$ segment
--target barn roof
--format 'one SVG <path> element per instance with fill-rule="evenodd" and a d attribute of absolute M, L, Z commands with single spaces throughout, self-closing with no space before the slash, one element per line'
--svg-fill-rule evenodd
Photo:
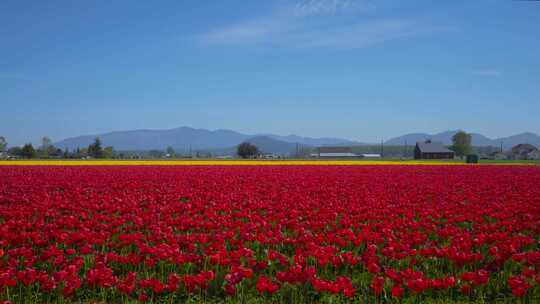
<path fill-rule="evenodd" d="M 356 157 L 359 155 L 352 153 L 348 152 L 346 153 L 342 153 L 334 152 L 336 153 L 329 152 L 327 153 L 320 153 L 319 156 L 322 157 Z"/>
<path fill-rule="evenodd" d="M 363 154 L 360 155 L 367 158 L 380 158 L 381 156 L 381 154 L 375 153 L 365 153 Z"/>
<path fill-rule="evenodd" d="M 530 144 L 519 144 L 515 146 L 512 149 L 513 152 L 524 152 L 522 151 L 531 152 L 539 150 L 534 146 Z"/>
<path fill-rule="evenodd" d="M 454 152 L 445 147 L 442 143 L 438 142 L 432 142 L 428 140 L 429 141 L 421 142 L 417 142 L 418 147 L 422 153 L 452 153 Z"/>

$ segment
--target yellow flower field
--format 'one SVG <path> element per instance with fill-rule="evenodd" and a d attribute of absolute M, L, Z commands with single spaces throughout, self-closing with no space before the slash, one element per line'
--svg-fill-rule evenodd
<path fill-rule="evenodd" d="M 355 166 L 372 165 L 465 165 L 461 162 L 443 161 L 393 161 L 371 160 L 17 160 L 15 161 L 0 161 L 0 166 L 198 166 L 219 165 L 223 166 L 268 165 L 290 166 L 305 165 L 351 165 Z M 505 165 L 528 165 L 524 163 L 505 163 Z"/>

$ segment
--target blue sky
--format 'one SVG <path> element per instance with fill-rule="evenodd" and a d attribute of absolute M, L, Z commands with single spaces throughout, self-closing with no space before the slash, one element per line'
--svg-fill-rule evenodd
<path fill-rule="evenodd" d="M 224 128 L 249 133 L 297 134 L 307 136 L 336 136 L 372 143 L 410 132 L 437 132 L 452 129 L 463 129 L 495 137 L 527 131 L 540 133 L 540 1 L 418 1 L 356 0 L 194 1 L 0 1 L 0 135 L 6 136 L 11 145 L 37 141 L 45 134 L 57 140 L 76 135 L 145 128 L 156 129 L 188 126 L 213 129 Z"/>

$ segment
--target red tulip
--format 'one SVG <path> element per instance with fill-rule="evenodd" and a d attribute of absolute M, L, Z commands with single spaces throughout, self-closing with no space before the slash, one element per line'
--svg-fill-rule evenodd
<path fill-rule="evenodd" d="M 41 301 L 57 302 L 63 296 L 83 302 L 100 298 L 102 292 L 140 301 L 185 299 L 192 293 L 218 300 L 226 295 L 237 297 L 237 289 L 251 301 L 260 301 L 287 285 L 287 293 L 305 299 L 320 299 L 323 293 L 355 298 L 359 287 L 369 284 L 375 296 L 383 295 L 387 281 L 393 298 L 408 301 L 422 292 L 437 302 L 453 297 L 457 287 L 473 301 L 495 299 L 494 289 L 500 291 L 505 298 L 531 296 L 533 285 L 540 284 L 540 245 L 537 240 L 540 226 L 539 196 L 540 170 L 535 166 L 399 166 L 275 166 L 216 167 L 198 166 L 176 167 L 48 167 L 2 166 L 0 189 L 0 298 L 7 299 L 7 293 L 22 302 Z M 370 282 L 358 282 L 368 277 Z"/>
<path fill-rule="evenodd" d="M 370 287 L 375 291 L 373 292 L 377 295 L 380 295 L 383 291 L 385 281 L 384 277 L 380 276 L 376 276 L 378 277 L 375 277 L 370 285 Z"/>
<path fill-rule="evenodd" d="M 404 294 L 405 290 L 402 286 L 398 285 L 397 285 L 393 287 L 391 291 L 392 296 L 396 298 L 402 298 Z"/>
<path fill-rule="evenodd" d="M 279 290 L 280 286 L 280 285 L 276 283 L 264 276 L 260 276 L 258 280 L 256 286 L 257 290 L 261 293 L 266 293 L 273 294 Z"/>

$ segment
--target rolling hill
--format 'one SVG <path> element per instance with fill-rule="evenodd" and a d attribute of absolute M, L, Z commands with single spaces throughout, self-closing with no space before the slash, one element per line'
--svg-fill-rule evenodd
<path fill-rule="evenodd" d="M 233 153 L 234 147 L 244 141 L 250 141 L 258 146 L 264 152 L 280 154 L 288 154 L 295 153 L 297 143 L 302 147 L 333 146 L 367 146 L 368 144 L 340 138 L 332 138 L 326 137 L 320 138 L 304 137 L 296 135 L 289 135 L 285 136 L 270 134 L 262 134 L 252 135 L 224 129 L 213 130 L 184 127 L 162 130 L 142 130 L 120 131 L 68 138 L 54 144 L 61 149 L 67 148 L 71 150 L 86 147 L 97 137 L 101 139 L 104 146 L 111 146 L 120 151 L 136 151 L 163 150 L 170 146 L 176 150 L 184 152 L 191 150 L 219 151 Z M 502 143 L 505 150 L 519 143 L 530 143 L 540 148 L 540 136 L 533 133 L 520 133 L 512 136 L 492 139 L 477 133 L 472 133 L 472 141 L 474 146 L 493 146 L 497 147 Z M 455 130 L 435 134 L 421 133 L 413 133 L 393 138 L 384 143 L 388 146 L 401 146 L 405 144 L 413 145 L 418 141 L 429 139 L 448 145 L 452 143 L 452 136 L 459 131 Z"/>
<path fill-rule="evenodd" d="M 174 149 L 196 149 L 225 148 L 241 142 L 251 136 L 228 130 L 218 130 L 212 131 L 204 129 L 198 129 L 187 127 L 181 127 L 179 128 L 164 130 L 145 130 L 119 131 L 102 134 L 74 137 L 63 140 L 55 144 L 58 147 L 63 148 L 74 149 L 78 147 L 87 147 L 96 137 L 100 138 L 104 146 L 112 146 L 119 150 L 130 150 L 132 151 L 157 149 L 162 150 L 171 145 Z"/>
<path fill-rule="evenodd" d="M 154 149 L 163 150 L 170 146 L 179 151 L 196 150 L 226 150 L 237 145 L 243 141 L 249 140 L 258 145 L 265 152 L 282 154 L 296 149 L 296 143 L 305 146 L 342 145 L 359 145 L 361 144 L 346 139 L 334 138 L 319 138 L 303 137 L 294 135 L 284 136 L 270 134 L 258 135 L 250 135 L 228 130 L 221 129 L 217 130 L 198 129 L 187 127 L 179 127 L 179 128 L 164 130 L 144 130 L 118 131 L 101 134 L 74 137 L 65 139 L 56 143 L 56 147 L 72 149 L 87 147 L 96 137 L 100 138 L 104 146 L 113 146 L 116 150 L 133 151 L 151 150 Z"/>

